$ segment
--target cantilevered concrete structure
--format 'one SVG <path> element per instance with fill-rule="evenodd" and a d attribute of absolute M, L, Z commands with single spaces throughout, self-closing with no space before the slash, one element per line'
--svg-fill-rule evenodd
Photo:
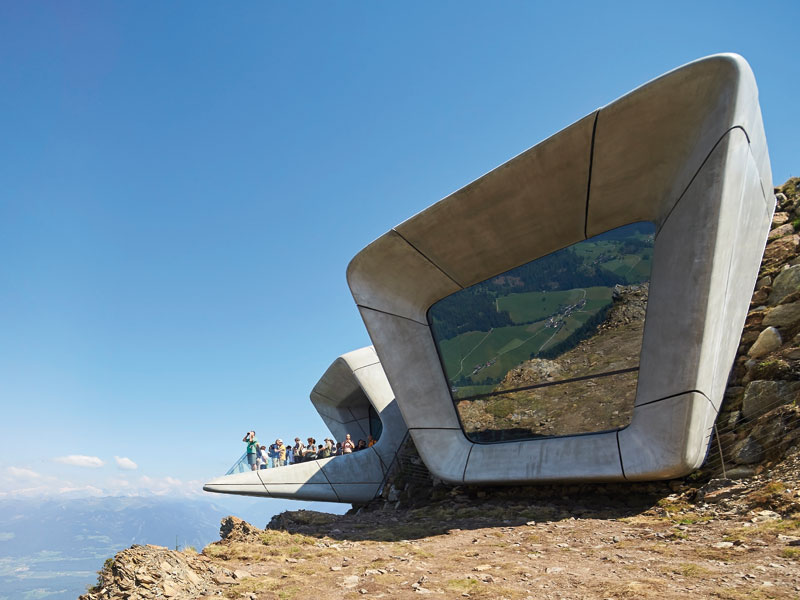
<path fill-rule="evenodd" d="M 727 54 L 704 58 L 663 75 L 580 120 L 386 233 L 359 253 L 348 266 L 347 280 L 420 455 L 433 474 L 453 483 L 519 483 L 551 481 L 662 479 L 685 475 L 703 462 L 743 325 L 774 208 L 770 167 L 754 77 L 746 61 L 737 55 Z M 625 428 L 600 433 L 487 444 L 471 442 L 462 429 L 429 322 L 428 311 L 434 303 L 458 291 L 574 243 L 629 223 L 649 221 L 656 225 L 649 294 L 632 422 Z"/>
<path fill-rule="evenodd" d="M 372 433 L 379 439 L 371 448 L 350 454 L 275 468 L 232 474 L 217 478 L 204 485 L 205 491 L 255 496 L 338 502 L 365 502 L 374 498 L 407 431 L 393 394 L 373 347 L 367 347 L 342 355 L 334 361 L 311 392 L 311 400 L 337 440 L 343 440 L 348 432 L 355 441 Z M 376 425 L 381 429 L 379 438 L 375 429 Z"/>
<path fill-rule="evenodd" d="M 770 166 L 755 82 L 748 64 L 738 55 L 724 54 L 701 59 L 661 76 L 587 116 L 396 227 L 366 247 L 351 262 L 347 271 L 349 285 L 374 345 L 339 357 L 312 390 L 311 400 L 338 440 L 346 433 L 364 438 L 370 431 L 370 405 L 382 422 L 381 440 L 369 451 L 285 467 L 226 476 L 204 485 L 206 491 L 299 499 L 359 502 L 374 498 L 408 428 L 423 461 L 435 476 L 452 483 L 530 483 L 548 481 L 608 481 L 664 479 L 683 475 L 702 465 L 742 329 L 774 208 Z M 454 404 L 454 386 L 448 381 L 432 330 L 431 306 L 452 294 L 578 242 L 641 221 L 655 225 L 649 292 L 630 424 L 608 431 L 481 444 L 467 437 Z M 580 393 L 571 392 L 570 400 L 580 401 Z"/>

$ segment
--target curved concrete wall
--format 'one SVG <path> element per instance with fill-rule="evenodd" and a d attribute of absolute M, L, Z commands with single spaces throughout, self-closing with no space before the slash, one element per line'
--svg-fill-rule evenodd
<path fill-rule="evenodd" d="M 727 53 L 701 59 L 662 76 L 589 115 L 386 233 L 359 253 L 348 266 L 348 282 L 419 453 L 433 474 L 449 482 L 496 483 L 559 480 L 635 480 L 667 478 L 686 474 L 702 463 L 743 325 L 774 208 L 769 160 L 753 74 L 743 58 Z M 454 292 L 599 233 L 636 221 L 652 221 L 657 228 L 635 406 L 631 425 L 621 430 L 596 434 L 477 445 L 464 437 L 426 317 L 429 306 Z"/>
<path fill-rule="evenodd" d="M 351 454 L 275 468 L 247 472 L 220 477 L 205 484 L 203 489 L 212 492 L 306 500 L 345 502 L 365 502 L 374 498 L 395 455 L 407 431 L 393 394 L 373 347 L 367 347 L 342 355 L 334 361 L 311 392 L 311 400 L 336 439 L 342 441 L 348 432 L 354 440 L 365 439 L 369 433 L 368 410 L 370 405 L 382 421 L 382 433 L 377 443 L 365 450 Z"/>

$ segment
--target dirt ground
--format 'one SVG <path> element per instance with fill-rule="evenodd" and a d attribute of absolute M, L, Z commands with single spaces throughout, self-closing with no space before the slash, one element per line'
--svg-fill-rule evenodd
<path fill-rule="evenodd" d="M 391 504 L 381 504 L 344 516 L 302 511 L 284 513 L 272 521 L 279 529 L 241 531 L 235 523 L 228 538 L 205 548 L 202 560 L 231 576 L 218 576 L 219 592 L 230 598 L 275 599 L 416 598 L 422 594 L 448 598 L 522 599 L 529 598 L 684 598 L 689 595 L 704 598 L 800 598 L 800 454 L 796 451 L 774 472 L 746 481 L 718 480 L 699 488 L 684 483 L 564 487 L 554 499 L 552 490 L 530 493 L 513 489 L 474 492 L 454 487 L 438 502 L 413 510 L 395 510 Z"/>

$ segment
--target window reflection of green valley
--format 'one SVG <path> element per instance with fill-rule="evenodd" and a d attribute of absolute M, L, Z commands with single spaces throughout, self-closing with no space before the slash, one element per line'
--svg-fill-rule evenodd
<path fill-rule="evenodd" d="M 476 441 L 492 441 L 601 431 L 625 426 L 630 420 L 641 340 L 653 250 L 654 228 L 651 223 L 635 223 L 600 235 L 538 259 L 445 298 L 430 308 L 429 317 L 449 384 L 467 434 Z M 587 381 L 569 383 L 570 379 L 598 376 Z M 601 410 L 609 401 L 608 411 Z"/>

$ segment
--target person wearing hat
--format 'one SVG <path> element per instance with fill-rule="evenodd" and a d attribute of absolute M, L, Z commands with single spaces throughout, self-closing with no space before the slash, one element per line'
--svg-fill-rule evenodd
<path fill-rule="evenodd" d="M 286 466 L 287 462 L 286 457 L 287 459 L 287 449 L 281 439 L 279 439 L 275 442 L 278 444 L 278 466 Z"/>

